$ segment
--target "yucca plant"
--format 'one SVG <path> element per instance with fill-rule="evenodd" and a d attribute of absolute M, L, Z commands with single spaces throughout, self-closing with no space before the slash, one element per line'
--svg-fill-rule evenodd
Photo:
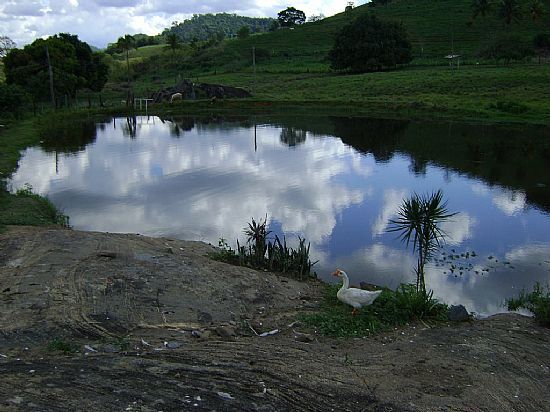
<path fill-rule="evenodd" d="M 248 236 L 247 240 L 250 250 L 250 254 L 255 260 L 254 264 L 259 267 L 263 265 L 267 248 L 267 236 L 272 232 L 267 230 L 267 214 L 262 222 L 261 218 L 257 223 L 253 217 L 252 221 L 243 229 L 245 234 Z"/>
<path fill-rule="evenodd" d="M 457 214 L 455 213 L 449 213 L 446 207 L 448 202 L 443 201 L 443 192 L 439 190 L 429 195 L 420 195 L 415 193 L 409 198 L 404 200 L 397 213 L 398 218 L 390 220 L 389 232 L 397 232 L 401 240 L 408 246 L 412 241 L 413 249 L 417 254 L 417 265 L 415 269 L 416 277 L 416 289 L 417 291 L 426 293 L 426 289 L 424 271 L 425 265 L 430 259 L 435 251 L 439 248 L 442 241 L 444 241 L 445 235 L 438 225 Z"/>

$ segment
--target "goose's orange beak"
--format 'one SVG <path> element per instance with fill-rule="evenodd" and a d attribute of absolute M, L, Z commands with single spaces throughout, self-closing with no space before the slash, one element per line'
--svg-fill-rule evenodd
<path fill-rule="evenodd" d="M 342 270 L 338 269 L 332 273 L 332 276 L 339 277 L 341 271 Z"/>

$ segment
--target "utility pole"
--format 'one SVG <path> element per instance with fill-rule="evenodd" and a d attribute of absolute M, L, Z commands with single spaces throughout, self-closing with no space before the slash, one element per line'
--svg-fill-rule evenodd
<path fill-rule="evenodd" d="M 45 47 L 49 74 L 50 92 L 52 104 L 53 109 L 55 110 L 56 108 L 53 77 L 53 71 L 50 59 L 48 48 L 47 44 Z"/>
<path fill-rule="evenodd" d="M 256 67 L 255 50 L 255 46 L 253 46 L 252 49 L 253 68 L 253 89 L 255 92 L 256 82 Z"/>

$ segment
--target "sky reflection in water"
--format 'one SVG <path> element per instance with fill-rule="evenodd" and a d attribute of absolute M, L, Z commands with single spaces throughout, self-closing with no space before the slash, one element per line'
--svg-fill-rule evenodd
<path fill-rule="evenodd" d="M 203 123 L 191 121 L 171 122 L 152 118 L 137 118 L 135 131 L 123 117 L 101 125 L 85 150 L 57 154 L 38 147 L 27 149 L 10 184 L 14 190 L 29 182 L 38 193 L 45 194 L 68 214 L 75 229 L 136 233 L 206 241 L 217 245 L 218 238 L 243 239 L 242 229 L 251 217 L 259 218 L 268 215 L 271 229 L 276 233 L 284 233 L 291 242 L 302 236 L 311 242 L 313 259 L 320 262 L 314 267 L 323 279 L 336 267 L 344 268 L 355 283 L 362 280 L 395 288 L 399 283 L 413 281 L 414 254 L 387 231 L 389 219 L 393 217 L 403 198 L 414 191 L 422 193 L 442 188 L 450 211 L 460 213 L 442 227 L 448 235 L 447 244 L 428 269 L 427 283 L 445 303 L 464 303 L 468 309 L 484 314 L 500 311 L 505 298 L 515 295 L 523 287 L 530 288 L 535 281 L 547 282 L 550 278 L 550 217 L 543 207 L 531 207 L 522 187 L 511 189 L 466 176 L 469 172 L 451 170 L 434 161 L 419 161 L 420 156 L 398 149 L 383 158 L 347 144 L 330 133 L 311 132 L 280 121 L 258 124 L 256 128 L 248 123 L 225 122 Z M 473 251 L 478 256 L 465 258 L 461 254 Z"/>

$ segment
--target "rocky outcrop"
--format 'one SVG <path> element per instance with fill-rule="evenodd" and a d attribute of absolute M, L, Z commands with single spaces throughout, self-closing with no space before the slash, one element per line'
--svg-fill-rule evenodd
<path fill-rule="evenodd" d="M 150 96 L 154 103 L 169 102 L 172 100 L 172 95 L 181 94 L 182 98 L 186 100 L 200 99 L 201 98 L 208 99 L 217 98 L 215 99 L 230 98 L 242 98 L 251 97 L 250 93 L 244 89 L 230 86 L 216 84 L 200 83 L 195 84 L 190 79 L 185 79 L 175 86 L 162 89 L 155 92 Z"/>

